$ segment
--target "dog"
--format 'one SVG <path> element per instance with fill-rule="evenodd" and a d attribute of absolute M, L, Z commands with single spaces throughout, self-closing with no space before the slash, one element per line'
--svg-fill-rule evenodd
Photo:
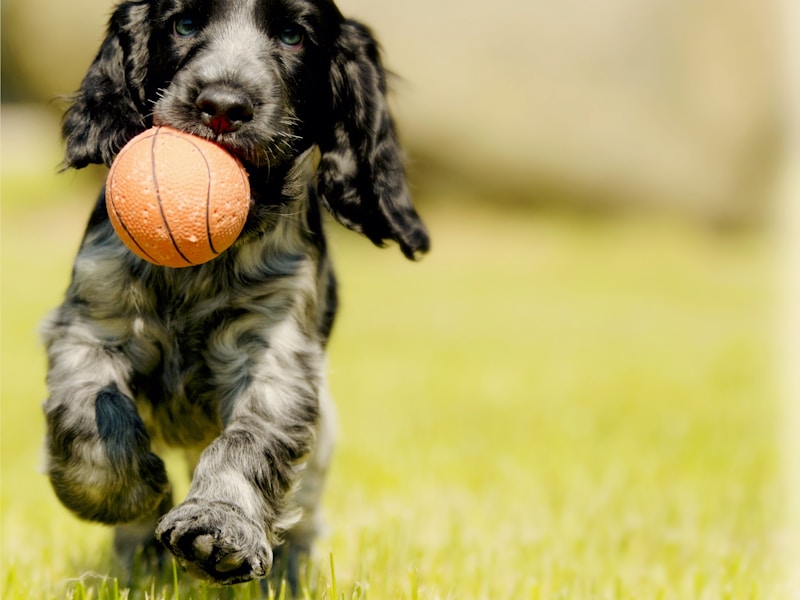
<path fill-rule="evenodd" d="M 286 558 L 296 581 L 296 562 L 307 553 L 320 527 L 320 497 L 335 435 L 334 413 L 326 386 L 325 351 L 337 308 L 337 288 L 323 232 L 323 209 L 331 212 L 335 220 L 379 246 L 395 241 L 406 258 L 416 259 L 429 250 L 429 235 L 409 197 L 403 155 L 386 101 L 387 79 L 376 40 L 368 27 L 344 17 L 331 0 L 131 0 L 116 4 L 102 45 L 64 116 L 65 168 L 111 163 L 126 141 L 150 127 L 164 125 L 213 140 L 241 160 L 249 175 L 252 199 L 244 230 L 232 247 L 211 262 L 181 269 L 152 265 L 127 250 L 112 228 L 101 192 L 82 239 L 65 299 L 42 327 L 48 359 L 46 417 L 46 470 L 57 498 L 79 517 L 115 526 L 114 545 L 119 556 L 129 563 L 142 548 L 167 548 L 187 572 L 213 584 L 227 585 L 267 577 L 276 551 Z M 188 495 L 176 506 L 159 449 L 181 447 L 194 466 Z"/>

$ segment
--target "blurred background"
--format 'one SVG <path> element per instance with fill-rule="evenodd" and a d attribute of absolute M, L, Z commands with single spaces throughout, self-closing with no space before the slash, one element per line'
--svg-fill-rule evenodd
<path fill-rule="evenodd" d="M 604 0 L 600 2 L 498 0 L 490 6 L 475 0 L 450 2 L 341 0 L 342 12 L 372 25 L 384 45 L 387 65 L 398 74 L 393 86 L 398 122 L 413 161 L 414 179 L 426 196 L 436 196 L 436 185 L 456 186 L 497 203 L 570 204 L 588 208 L 655 209 L 709 222 L 740 223 L 762 218 L 767 206 L 764 193 L 774 162 L 781 130 L 776 53 L 775 5 L 757 0 Z M 4 130 L 17 122 L 8 103 L 39 103 L 56 112 L 55 97 L 73 92 L 98 46 L 110 8 L 109 0 L 81 0 L 65 3 L 48 0 L 4 0 L 2 7 L 2 55 Z"/>
<path fill-rule="evenodd" d="M 385 63 L 394 73 L 391 102 L 409 160 L 409 173 L 417 205 L 431 229 L 434 250 L 419 264 L 406 263 L 394 248 L 381 252 L 335 225 L 329 228 L 344 293 L 341 318 L 331 346 L 331 383 L 340 410 L 341 439 L 326 503 L 335 529 L 331 542 L 342 582 L 370 581 L 373 597 L 402 597 L 412 571 L 424 597 L 777 598 L 800 585 L 781 587 L 787 543 L 785 489 L 779 445 L 784 418 L 775 377 L 776 304 L 775 183 L 788 128 L 778 5 L 766 0 L 460 0 L 337 0 L 343 14 L 370 24 L 383 46 Z M 76 523 L 55 501 L 45 478 L 35 474 L 43 432 L 44 356 L 36 334 L 37 323 L 61 298 L 88 214 L 104 175 L 103 169 L 57 174 L 62 151 L 58 132 L 64 97 L 74 91 L 98 47 L 112 6 L 109 0 L 2 0 L 2 380 L 2 578 L 7 590 L 48 589 L 86 569 L 102 570 L 109 543 L 107 530 Z M 586 595 L 566 593 L 579 582 Z"/>

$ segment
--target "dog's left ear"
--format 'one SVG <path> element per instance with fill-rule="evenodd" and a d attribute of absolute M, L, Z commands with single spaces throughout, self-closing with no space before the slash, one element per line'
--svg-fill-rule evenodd
<path fill-rule="evenodd" d="M 332 114 L 320 141 L 321 157 L 317 175 L 317 189 L 322 202 L 339 222 L 350 229 L 362 233 L 378 246 L 383 246 L 385 240 L 395 240 L 406 257 L 412 259 L 429 249 L 429 238 L 425 228 L 410 200 L 403 159 L 386 99 L 386 75 L 381 63 L 377 43 L 367 28 L 356 22 L 346 19 L 342 23 L 332 59 L 330 75 Z"/>
<path fill-rule="evenodd" d="M 119 5 L 110 19 L 106 36 L 71 105 L 66 112 L 62 124 L 62 134 L 66 142 L 65 167 L 81 168 L 93 163 L 110 165 L 120 148 L 131 138 L 148 127 L 149 108 L 145 96 L 145 82 L 147 75 L 150 11 L 150 3 L 139 0 L 130 0 Z"/>

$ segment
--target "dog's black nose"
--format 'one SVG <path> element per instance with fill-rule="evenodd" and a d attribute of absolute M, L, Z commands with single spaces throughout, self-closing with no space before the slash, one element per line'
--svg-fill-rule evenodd
<path fill-rule="evenodd" d="M 242 125 L 253 118 L 254 108 L 252 100 L 245 93 L 226 87 L 208 87 L 199 94 L 195 104 L 200 110 L 201 121 L 217 134 L 237 131 Z"/>

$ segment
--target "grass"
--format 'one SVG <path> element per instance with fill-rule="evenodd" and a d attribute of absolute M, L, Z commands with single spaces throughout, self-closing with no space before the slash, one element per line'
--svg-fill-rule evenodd
<path fill-rule="evenodd" d="M 330 351 L 330 382 L 339 408 L 340 440 L 325 499 L 331 533 L 318 544 L 318 556 L 307 569 L 305 595 L 310 598 L 741 599 L 788 598 L 781 556 L 786 535 L 778 440 L 780 409 L 773 373 L 772 260 L 769 241 L 759 232 L 718 235 L 680 224 L 634 219 L 585 219 L 556 214 L 510 213 L 443 197 L 423 208 L 435 240 L 432 254 L 419 264 L 406 263 L 395 248 L 379 252 L 353 234 L 331 227 L 344 303 Z M 120 582 L 110 554 L 110 530 L 75 520 L 59 505 L 37 467 L 43 430 L 44 358 L 34 329 L 45 312 L 59 302 L 90 205 L 81 178 L 3 172 L 2 257 L 2 571 L 2 598 L 147 599 L 260 597 L 256 584 L 220 591 L 200 585 L 169 567 L 161 574 L 139 574 L 131 588 Z"/>

